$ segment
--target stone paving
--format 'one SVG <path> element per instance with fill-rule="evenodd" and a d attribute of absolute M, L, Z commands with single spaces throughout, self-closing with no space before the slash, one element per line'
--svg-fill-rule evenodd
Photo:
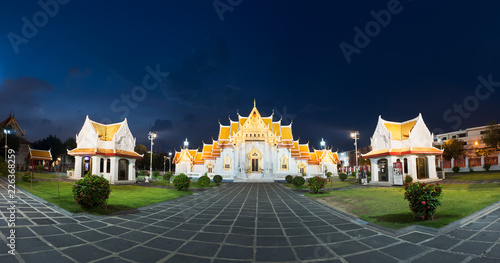
<path fill-rule="evenodd" d="M 458 223 L 444 230 L 431 230 L 419 227 L 404 231 L 395 231 L 372 226 L 312 200 L 279 184 L 250 183 L 240 184 L 233 183 L 199 193 L 139 209 L 134 213 L 111 216 L 71 215 L 18 190 L 16 226 L 16 256 L 7 254 L 8 248 L 5 244 L 0 244 L 0 262 L 203 262 L 419 262 L 500 262 L 500 208 L 496 207 L 462 224 Z M 0 240 L 6 244 L 10 229 L 7 225 L 8 211 L 6 181 L 0 178 Z"/>

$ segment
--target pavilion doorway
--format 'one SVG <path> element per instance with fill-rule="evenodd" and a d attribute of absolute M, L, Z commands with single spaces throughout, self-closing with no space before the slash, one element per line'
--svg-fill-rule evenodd
<path fill-rule="evenodd" d="M 120 159 L 119 162 L 119 167 L 118 180 L 127 180 L 128 178 L 128 171 L 129 161 L 125 159 Z"/>
<path fill-rule="evenodd" d="M 416 159 L 417 171 L 417 178 L 420 179 L 424 179 L 428 178 L 428 171 L 427 166 L 428 168 L 427 159 L 428 158 L 423 157 L 419 157 Z"/>
<path fill-rule="evenodd" d="M 379 171 L 379 181 L 388 181 L 388 172 L 387 163 L 387 159 L 382 159 L 378 161 Z"/>

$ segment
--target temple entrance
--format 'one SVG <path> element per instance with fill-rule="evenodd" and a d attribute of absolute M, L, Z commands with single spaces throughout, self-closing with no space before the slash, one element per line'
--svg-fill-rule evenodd
<path fill-rule="evenodd" d="M 118 176 L 118 180 L 127 180 L 128 178 L 128 169 L 129 161 L 125 159 L 120 159 L 119 162 L 119 167 L 118 172 L 119 170 Z"/>
<path fill-rule="evenodd" d="M 427 159 L 428 158 L 423 157 L 419 157 L 416 159 L 417 171 L 417 178 L 420 179 L 424 179 L 428 178 Z"/>
<path fill-rule="evenodd" d="M 83 157 L 82 167 L 81 172 L 82 170 L 82 174 L 81 177 L 83 177 L 87 174 L 91 174 L 92 169 L 92 165 L 91 158 L 88 156 L 84 156 L 86 157 Z"/>
<path fill-rule="evenodd" d="M 259 171 L 258 167 L 259 167 L 258 163 L 258 159 L 252 159 L 251 171 L 253 172 L 257 172 Z"/>
<path fill-rule="evenodd" d="M 382 159 L 378 161 L 379 169 L 379 181 L 388 181 L 388 174 L 387 159 Z"/>
<path fill-rule="evenodd" d="M 247 171 L 250 173 L 258 173 L 262 172 L 261 161 L 262 163 L 262 155 L 258 150 L 258 149 L 254 147 L 250 152 L 248 156 L 249 160 L 249 166 Z"/>

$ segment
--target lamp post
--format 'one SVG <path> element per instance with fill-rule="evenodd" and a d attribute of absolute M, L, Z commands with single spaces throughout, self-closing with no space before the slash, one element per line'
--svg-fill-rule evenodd
<path fill-rule="evenodd" d="M 323 138 L 322 139 L 320 143 L 321 149 L 323 149 L 324 151 L 326 143 L 325 142 Z M 325 172 L 324 165 L 322 162 L 322 172 L 323 176 L 325 176 Z"/>
<path fill-rule="evenodd" d="M 8 135 L 6 135 L 11 133 L 11 131 L 10 130 L 4 129 L 3 131 L 5 134 L 5 161 L 7 164 L 7 151 L 8 147 L 7 140 Z"/>
<path fill-rule="evenodd" d="M 189 143 L 186 137 L 186 140 L 184 142 L 184 148 L 187 149 L 189 145 Z"/>
<path fill-rule="evenodd" d="M 151 140 L 151 144 L 150 161 L 150 172 L 149 177 L 146 177 L 146 181 L 144 182 L 149 182 L 148 178 L 149 179 L 152 179 L 152 164 L 153 148 L 154 142 L 153 142 L 157 135 L 157 133 L 155 132 L 151 132 L 151 130 L 148 134 L 148 139 Z"/>
<path fill-rule="evenodd" d="M 171 172 L 171 168 L 172 160 L 171 161 L 172 156 L 172 152 L 170 150 L 169 152 L 169 158 L 168 156 L 169 162 L 169 172 Z"/>
<path fill-rule="evenodd" d="M 358 138 L 359 140 L 359 135 L 360 135 L 358 131 L 353 131 L 355 132 L 351 132 L 351 138 L 352 138 L 356 141 L 354 142 L 355 148 L 355 152 L 356 166 L 355 171 L 356 169 L 356 179 L 360 178 L 359 177 L 358 170 L 358 160 L 357 143 Z"/>

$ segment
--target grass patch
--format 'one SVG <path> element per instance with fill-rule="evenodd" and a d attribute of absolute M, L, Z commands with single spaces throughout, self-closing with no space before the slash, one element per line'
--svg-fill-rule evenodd
<path fill-rule="evenodd" d="M 480 173 L 476 172 L 472 173 L 468 173 L 448 174 L 446 175 L 446 179 L 450 179 L 464 181 L 485 180 L 500 180 L 500 173 L 498 172 L 482 172 L 484 173 L 479 172 Z"/>
<path fill-rule="evenodd" d="M 306 193 L 307 196 L 315 198 L 319 201 L 338 209 L 355 215 L 361 219 L 370 222 L 394 229 L 398 229 L 413 225 L 421 225 L 430 227 L 439 228 L 465 217 L 494 203 L 500 201 L 500 184 L 442 184 L 443 188 L 442 205 L 438 207 L 432 221 L 413 221 L 412 214 L 408 207 L 408 201 L 404 200 L 404 187 L 390 188 L 374 188 L 358 189 L 324 192 L 320 194 L 316 194 Z"/>
<path fill-rule="evenodd" d="M 111 185 L 111 193 L 108 202 L 107 209 L 103 207 L 96 207 L 89 209 L 80 208 L 74 200 L 72 189 L 74 183 L 63 182 L 59 182 L 60 196 L 60 206 L 58 201 L 57 186 L 57 181 L 36 181 L 36 178 L 33 183 L 33 191 L 30 190 L 30 183 L 20 180 L 16 181 L 16 186 L 21 188 L 39 197 L 72 213 L 86 212 L 91 214 L 106 215 L 121 211 L 132 209 L 192 194 L 191 190 L 183 192 L 171 189 L 154 188 L 148 187 L 143 187 L 135 185 Z"/>

